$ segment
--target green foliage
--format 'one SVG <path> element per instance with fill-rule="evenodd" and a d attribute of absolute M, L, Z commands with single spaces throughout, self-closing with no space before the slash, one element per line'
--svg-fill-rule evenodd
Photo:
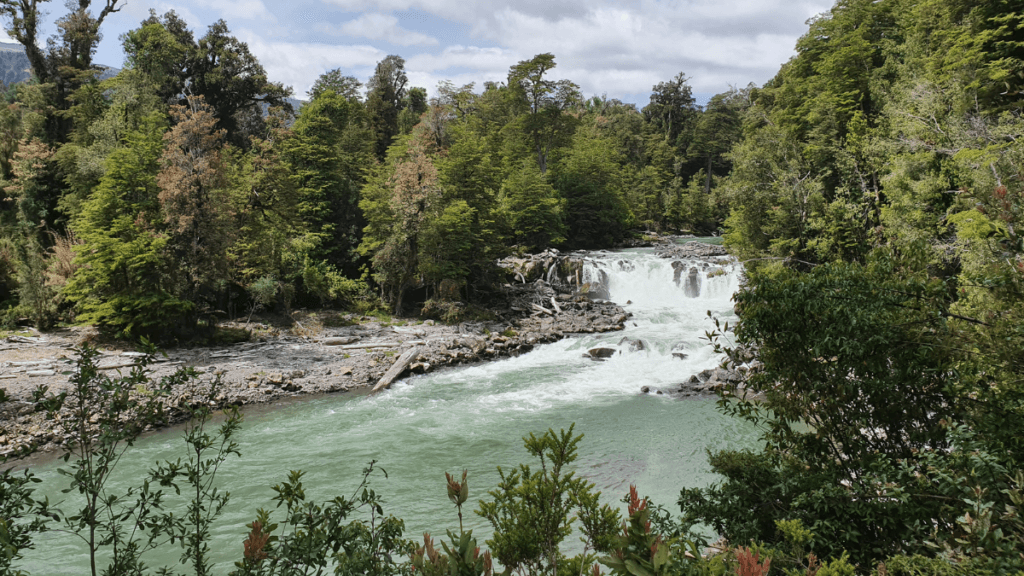
<path fill-rule="evenodd" d="M 525 136 L 534 154 L 540 173 L 547 173 L 550 156 L 555 147 L 562 145 L 572 135 L 576 125 L 575 118 L 566 111 L 581 99 L 578 86 L 569 80 L 554 81 L 544 76 L 556 66 L 554 54 L 544 53 L 518 63 L 509 69 L 507 84 L 516 107 L 522 113 L 516 120 L 517 126 Z"/>
<path fill-rule="evenodd" d="M 522 168 L 508 177 L 502 185 L 500 195 L 501 216 L 509 227 L 513 242 L 523 247 L 529 252 L 559 244 L 564 240 L 563 205 L 554 190 L 534 164 L 530 162 L 524 162 Z"/>
<path fill-rule="evenodd" d="M 183 550 L 180 559 L 180 564 L 190 564 L 196 576 L 205 576 L 211 572 L 209 540 L 214 519 L 222 512 L 229 499 L 229 492 L 222 490 L 215 485 L 216 475 L 221 466 L 231 455 L 240 456 L 237 443 L 232 439 L 241 426 L 242 416 L 237 407 L 229 410 L 222 424 L 211 434 L 209 429 L 214 412 L 210 405 L 212 399 L 217 397 L 220 380 L 213 380 L 194 405 L 183 406 L 188 418 L 183 434 L 188 453 L 187 459 L 158 464 L 152 474 L 163 486 L 173 482 L 176 492 L 180 492 L 182 482 L 189 496 L 185 514 L 176 520 L 173 516 L 165 516 L 166 530 L 171 544 L 179 543 Z"/>
<path fill-rule="evenodd" d="M 559 546 L 573 531 L 573 524 L 579 519 L 586 551 L 606 552 L 610 544 L 610 535 L 616 530 L 619 519 L 618 512 L 597 502 L 599 493 L 594 492 L 592 484 L 568 468 L 577 458 L 577 447 L 583 435 L 573 436 L 574 425 L 567 430 L 556 433 L 551 429 L 539 438 L 533 434 L 523 438 L 527 451 L 540 461 L 540 470 L 533 470 L 529 465 L 521 465 L 507 473 L 499 467 L 500 482 L 497 488 L 488 492 L 493 501 L 481 501 L 477 514 L 487 519 L 494 528 L 494 536 L 487 541 L 495 558 L 508 570 L 524 574 L 558 574 L 559 566 L 566 560 Z"/>
<path fill-rule="evenodd" d="M 96 576 L 101 571 L 97 563 L 103 548 L 109 547 L 111 555 L 111 571 L 117 575 L 142 570 L 141 554 L 159 544 L 164 521 L 158 516 L 163 504 L 163 491 L 153 489 L 148 479 L 140 486 L 134 486 L 125 493 L 115 493 L 108 489 L 108 483 L 117 464 L 146 428 L 167 422 L 160 396 L 166 395 L 174 385 L 195 377 L 186 369 L 158 382 L 152 382 L 147 376 L 147 367 L 153 360 L 153 349 L 125 376 L 115 377 L 101 375 L 97 365 L 98 351 L 87 347 L 79 351 L 75 370 L 71 377 L 72 389 L 64 403 L 71 413 L 71 437 L 64 455 L 65 463 L 74 458 L 69 468 L 57 471 L 70 482 L 65 492 L 77 492 L 84 499 L 80 509 L 73 511 L 61 510 L 56 517 L 65 530 L 80 536 L 88 546 L 91 575 Z M 150 393 L 140 396 L 137 392 L 140 388 Z"/>
<path fill-rule="evenodd" d="M 367 92 L 366 109 L 373 132 L 374 143 L 374 151 L 379 159 L 383 161 L 396 136 L 401 133 L 399 127 L 399 118 L 402 108 L 402 102 L 406 95 L 406 87 L 408 80 L 404 67 L 404 59 L 396 55 L 389 55 L 377 64 L 374 74 L 367 83 Z"/>
<path fill-rule="evenodd" d="M 350 302 L 363 289 L 363 284 L 359 281 L 346 278 L 336 269 L 331 265 L 323 261 L 315 262 L 307 256 L 302 269 L 302 282 L 307 294 L 318 299 L 321 305 L 333 302 Z"/>
<path fill-rule="evenodd" d="M 252 313 L 272 305 L 275 301 L 280 289 L 278 281 L 271 276 L 264 276 L 250 284 L 247 288 L 251 302 L 251 307 L 249 317 L 251 320 Z"/>
<path fill-rule="evenodd" d="M 111 153 L 107 163 L 107 172 L 73 225 L 82 244 L 75 249 L 77 269 L 65 288 L 65 296 L 79 308 L 79 321 L 94 323 L 103 329 L 119 335 L 156 335 L 190 311 L 194 305 L 174 295 L 171 278 L 171 260 L 167 250 L 167 237 L 164 233 L 156 179 L 161 151 L 163 119 L 155 115 L 145 123 L 143 129 L 127 136 L 125 145 Z"/>
<path fill-rule="evenodd" d="M 489 551 L 481 555 L 476 539 L 472 536 L 472 531 L 464 531 L 459 536 L 448 530 L 449 542 L 441 542 L 443 556 L 434 546 L 433 540 L 428 534 L 424 534 L 424 544 L 412 552 L 410 556 L 411 566 L 417 571 L 427 576 L 490 576 L 492 572 L 491 557 Z"/>
<path fill-rule="evenodd" d="M 244 559 L 235 563 L 237 569 L 231 573 L 236 576 L 312 574 L 321 574 L 331 566 L 336 575 L 378 574 L 385 576 L 402 573 L 395 558 L 411 549 L 411 543 L 401 538 L 405 524 L 398 518 L 383 515 L 382 500 L 368 485 L 368 479 L 375 469 L 374 461 L 363 472 L 362 480 L 351 498 L 337 497 L 323 504 L 307 501 L 301 480 L 303 472 L 291 471 L 287 481 L 273 487 L 278 508 L 284 506 L 284 517 L 280 525 L 272 521 L 270 512 L 260 509 L 244 543 Z M 369 512 L 369 520 L 350 520 L 350 516 L 361 510 Z"/>
<path fill-rule="evenodd" d="M 304 106 L 294 126 L 294 136 L 284 142 L 284 155 L 298 200 L 298 215 L 308 229 L 309 255 L 350 274 L 356 271 L 356 250 L 359 240 L 359 232 L 365 223 L 358 209 L 359 189 L 363 178 L 361 165 L 369 158 L 368 150 L 350 149 L 347 139 L 353 132 L 359 135 L 356 107 L 347 99 L 331 90 L 325 90 L 315 99 Z"/>
<path fill-rule="evenodd" d="M 574 139 L 573 145 L 553 170 L 553 186 L 566 201 L 565 220 L 568 224 L 567 244 L 577 248 L 591 248 L 611 245 L 623 239 L 630 215 L 622 197 L 619 167 L 612 143 L 607 140 L 586 138 L 581 134 Z"/>
<path fill-rule="evenodd" d="M 32 539 L 35 534 L 45 531 L 51 518 L 48 500 L 37 501 L 33 498 L 34 486 L 42 481 L 28 470 L 18 473 L 9 468 L 0 472 L 0 572 L 14 576 L 20 576 L 27 573 L 12 568 L 22 556 L 24 550 L 34 549 Z"/>

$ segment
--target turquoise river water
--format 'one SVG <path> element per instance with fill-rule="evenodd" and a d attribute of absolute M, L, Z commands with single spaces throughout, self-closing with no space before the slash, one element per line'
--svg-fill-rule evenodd
<path fill-rule="evenodd" d="M 529 433 L 575 426 L 583 435 L 576 469 L 596 484 L 608 502 L 618 502 L 633 482 L 641 493 L 674 511 L 680 488 L 707 485 L 715 480 L 707 464 L 706 450 L 754 446 L 757 433 L 747 424 L 718 413 L 713 400 L 677 400 L 639 393 L 641 386 L 666 387 L 721 361 L 700 337 L 712 326 L 707 311 L 726 319 L 733 317 L 731 296 L 739 286 L 740 267 L 722 260 L 723 274 L 708 278 L 702 273 L 699 296 L 689 298 L 673 280 L 671 262 L 644 250 L 589 254 L 585 275 L 607 274 L 611 298 L 633 314 L 624 332 L 572 337 L 542 346 L 523 356 L 405 379 L 380 396 L 334 395 L 247 410 L 245 422 L 238 436 L 242 457 L 229 459 L 218 475 L 220 485 L 231 492 L 231 502 L 213 530 L 213 559 L 218 563 L 216 573 L 227 573 L 241 556 L 246 527 L 259 507 L 273 509 L 271 486 L 284 480 L 289 470 L 304 470 L 307 497 L 324 501 L 336 495 L 351 495 L 367 462 L 375 458 L 390 476 L 374 478 L 372 487 L 386 498 L 385 512 L 405 519 L 407 537 L 417 539 L 426 530 L 438 535 L 459 524 L 444 487 L 444 472 L 469 471 L 470 503 L 476 502 L 498 483 L 497 466 L 510 467 L 528 460 L 520 438 Z M 82 574 L 89 570 L 85 549 L 75 536 L 53 532 L 41 536 L 20 567 L 35 575 Z M 147 436 L 120 462 L 112 488 L 115 492 L 139 481 L 155 461 L 182 457 L 181 430 L 171 429 Z M 62 500 L 55 462 L 36 468 L 45 481 L 39 493 Z M 603 363 L 583 358 L 583 352 L 596 346 L 617 347 L 622 351 Z M 149 566 L 174 565 L 180 553 L 176 548 L 147 556 Z M 479 537 L 490 533 L 485 521 L 471 513 L 464 516 Z M 633 352 L 618 342 L 625 337 L 643 339 L 647 349 Z M 671 350 L 685 349 L 688 356 L 682 360 L 672 357 Z"/>

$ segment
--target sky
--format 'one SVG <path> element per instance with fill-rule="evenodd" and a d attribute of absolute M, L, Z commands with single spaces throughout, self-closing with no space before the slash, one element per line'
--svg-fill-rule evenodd
<path fill-rule="evenodd" d="M 101 30 L 104 36 L 93 61 L 120 68 L 124 58 L 118 36 L 138 26 L 152 8 L 160 15 L 172 9 L 188 23 L 199 38 L 214 21 L 224 19 L 233 35 L 246 42 L 268 72 L 270 79 L 292 87 L 301 100 L 320 73 L 337 68 L 365 83 L 379 61 L 391 53 L 404 57 L 410 86 L 422 86 L 432 94 L 439 81 L 449 80 L 458 85 L 474 82 L 480 91 L 484 81 L 505 81 L 509 67 L 546 51 L 555 55 L 557 67 L 549 73 L 552 79 L 568 79 L 578 84 L 585 96 L 603 95 L 643 106 L 648 102 L 652 86 L 684 72 L 699 102 L 732 87 L 766 83 L 793 54 L 796 40 L 807 30 L 806 20 L 830 9 L 833 0 L 202 0 L 121 0 L 122 10 L 108 17 Z M 63 2 L 51 0 L 44 5 L 50 21 L 64 14 Z M 47 36 L 55 31 L 51 23 L 40 36 Z"/>

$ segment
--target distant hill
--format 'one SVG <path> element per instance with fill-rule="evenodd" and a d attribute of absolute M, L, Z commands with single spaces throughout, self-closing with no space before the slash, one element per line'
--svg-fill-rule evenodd
<path fill-rule="evenodd" d="M 5 87 L 15 83 L 27 81 L 31 78 L 31 67 L 23 47 L 19 44 L 0 42 L 0 79 Z M 101 70 L 100 79 L 106 79 L 117 75 L 121 69 L 100 65 Z"/>
<path fill-rule="evenodd" d="M 4 86 L 8 86 L 14 83 L 26 81 L 31 77 L 30 64 L 22 46 L 17 44 L 0 43 L 0 81 L 2 81 Z"/>

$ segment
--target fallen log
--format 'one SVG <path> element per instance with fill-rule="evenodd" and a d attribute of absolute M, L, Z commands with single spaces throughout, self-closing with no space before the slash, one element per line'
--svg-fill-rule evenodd
<path fill-rule="evenodd" d="M 377 348 L 398 348 L 401 344 L 397 342 L 388 342 L 386 343 L 359 344 L 336 346 L 334 348 L 342 350 L 366 349 Z"/>
<path fill-rule="evenodd" d="M 413 347 L 401 355 L 387 372 L 381 378 L 371 391 L 371 394 L 375 394 L 390 386 L 391 383 L 400 376 L 419 353 L 419 347 Z"/>
<path fill-rule="evenodd" d="M 542 313 L 549 315 L 554 316 L 554 312 L 543 307 L 539 305 L 531 303 L 531 307 L 537 312 Z"/>
<path fill-rule="evenodd" d="M 125 363 L 120 363 L 111 365 L 101 366 L 96 367 L 97 370 L 108 370 L 124 368 L 133 367 L 137 366 L 139 364 L 136 362 L 129 362 Z"/>
<path fill-rule="evenodd" d="M 552 298 L 550 300 L 555 311 L 559 314 L 563 312 L 559 305 L 554 297 L 550 297 Z"/>
<path fill-rule="evenodd" d="M 340 346 L 349 345 L 359 340 L 359 338 L 354 336 L 350 336 L 346 337 L 332 337 L 326 338 L 320 343 L 325 346 Z"/>

